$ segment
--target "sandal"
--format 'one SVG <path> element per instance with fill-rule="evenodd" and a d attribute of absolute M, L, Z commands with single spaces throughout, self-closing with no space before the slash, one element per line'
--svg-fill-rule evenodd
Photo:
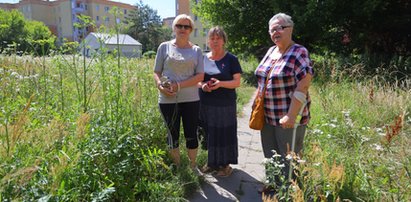
<path fill-rule="evenodd" d="M 273 187 L 268 185 L 265 185 L 261 187 L 257 190 L 259 192 L 257 193 L 263 194 L 261 193 L 267 194 L 275 191 Z"/>
<path fill-rule="evenodd" d="M 216 169 L 212 167 L 210 167 L 206 165 L 204 165 L 201 170 L 201 172 L 206 173 L 211 173 L 215 171 L 216 171 Z"/>
<path fill-rule="evenodd" d="M 233 171 L 232 167 L 228 166 L 225 167 L 221 169 L 217 172 L 217 176 L 222 177 L 227 177 L 231 175 Z"/>

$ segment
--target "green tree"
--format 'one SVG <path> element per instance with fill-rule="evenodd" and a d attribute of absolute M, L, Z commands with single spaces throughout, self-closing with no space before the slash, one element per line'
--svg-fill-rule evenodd
<path fill-rule="evenodd" d="M 194 7 L 194 13 L 213 25 L 222 25 L 226 30 L 230 39 L 229 48 L 237 54 L 242 53 L 261 56 L 272 43 L 267 32 L 269 19 L 276 13 L 283 12 L 292 16 L 295 23 L 294 40 L 306 46 L 319 52 L 326 50 L 342 54 L 359 53 L 374 53 L 410 55 L 411 27 L 411 5 L 405 0 L 366 0 L 362 1 L 350 0 L 345 1 L 329 0 L 304 0 L 291 1 L 269 0 L 252 1 L 244 0 L 203 0 Z"/>
<path fill-rule="evenodd" d="M 159 44 L 164 41 L 171 39 L 172 33 L 171 29 L 162 26 L 162 21 L 156 10 L 153 9 L 147 5 L 144 5 L 141 0 L 140 2 L 136 4 L 136 9 L 131 12 L 126 22 L 128 25 L 127 34 L 128 34 L 138 40 L 142 45 L 143 52 L 149 51 L 151 50 L 156 51 Z"/>
<path fill-rule="evenodd" d="M 26 25 L 24 29 L 25 38 L 21 48 L 26 50 L 30 50 L 30 52 L 34 52 L 34 54 L 39 55 L 49 54 L 50 50 L 55 48 L 55 42 L 56 38 L 48 28 L 49 27 L 45 26 L 43 22 L 35 21 L 26 21 Z"/>
<path fill-rule="evenodd" d="M 9 45 L 14 43 L 21 44 L 21 43 L 24 39 L 24 31 L 25 23 L 24 17 L 19 11 L 15 10 L 7 11 L 0 9 L 0 53 L 2 53 Z"/>
<path fill-rule="evenodd" d="M 56 37 L 55 37 L 44 23 L 36 21 L 31 21 L 25 20 L 23 14 L 16 10 L 7 11 L 0 9 L 0 54 L 4 51 L 10 46 L 14 46 L 12 53 L 16 53 L 14 51 L 22 52 L 31 53 L 38 55 L 48 54 L 50 50 L 54 48 L 54 45 Z"/>

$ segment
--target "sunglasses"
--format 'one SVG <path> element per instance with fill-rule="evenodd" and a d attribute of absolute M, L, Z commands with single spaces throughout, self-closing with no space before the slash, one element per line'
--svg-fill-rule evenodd
<path fill-rule="evenodd" d="M 190 25 L 188 25 L 176 24 L 175 27 L 177 27 L 178 29 L 182 29 L 185 28 L 183 29 L 188 30 L 192 28 Z"/>

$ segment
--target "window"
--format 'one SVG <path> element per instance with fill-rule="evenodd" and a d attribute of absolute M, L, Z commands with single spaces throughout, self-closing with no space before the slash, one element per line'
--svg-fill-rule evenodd
<path fill-rule="evenodd" d="M 194 33 L 194 37 L 197 37 L 198 35 L 198 30 L 199 29 L 195 28 Z"/>
<path fill-rule="evenodd" d="M 96 5 L 96 11 L 99 11 L 99 5 Z"/>
<path fill-rule="evenodd" d="M 203 37 L 206 37 L 208 32 L 209 31 L 205 28 L 203 28 Z"/>
<path fill-rule="evenodd" d="M 105 20 L 106 23 L 110 22 L 109 21 L 109 17 L 106 17 Z"/>
<path fill-rule="evenodd" d="M 83 5 L 85 6 L 85 10 L 88 10 L 88 6 L 87 5 Z"/>
<path fill-rule="evenodd" d="M 105 8 L 105 12 L 108 12 L 110 9 L 107 5 Z"/>
<path fill-rule="evenodd" d="M 127 13 L 127 9 L 124 9 L 124 15 L 128 14 Z"/>
<path fill-rule="evenodd" d="M 196 21 L 198 20 L 198 16 L 196 14 L 194 17 L 195 22 Z"/>
<path fill-rule="evenodd" d="M 98 23 L 99 19 L 99 16 L 96 16 L 96 20 Z"/>
<path fill-rule="evenodd" d="M 63 22 L 62 21 L 62 18 L 60 16 L 59 18 L 59 23 Z"/>

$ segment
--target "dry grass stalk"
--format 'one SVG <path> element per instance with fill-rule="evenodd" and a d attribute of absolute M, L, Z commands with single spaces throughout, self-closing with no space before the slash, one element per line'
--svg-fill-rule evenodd
<path fill-rule="evenodd" d="M 374 89 L 375 88 L 371 87 L 370 92 L 368 97 L 371 103 L 373 103 L 374 99 Z"/>
<path fill-rule="evenodd" d="M 82 113 L 77 120 L 77 126 L 76 133 L 78 138 L 80 139 L 84 137 L 85 136 L 87 127 L 90 120 L 90 115 L 87 113 Z"/>
<path fill-rule="evenodd" d="M 388 126 L 386 126 L 386 130 L 385 139 L 387 140 L 388 144 L 390 144 L 393 138 L 398 135 L 403 127 L 403 121 L 405 113 L 399 115 L 394 118 L 394 123 Z"/>
<path fill-rule="evenodd" d="M 342 165 L 336 165 L 336 163 L 334 162 L 328 175 L 328 179 L 330 179 L 331 180 L 333 184 L 341 183 L 341 184 L 343 183 L 344 175 L 344 166 Z"/>
<path fill-rule="evenodd" d="M 265 202 L 277 202 L 279 201 L 275 195 L 271 196 L 272 195 L 267 195 L 264 193 L 262 193 L 262 201 Z"/>
<path fill-rule="evenodd" d="M 29 99 L 27 103 L 24 108 L 22 113 L 18 115 L 17 121 L 12 126 L 12 134 L 10 144 L 10 150 L 12 150 L 12 149 L 19 140 L 24 131 L 24 126 L 26 123 L 28 119 L 27 113 L 31 105 L 31 103 L 34 97 L 34 94 L 32 94 Z"/>
<path fill-rule="evenodd" d="M 33 166 L 22 168 L 12 173 L 9 173 L 1 179 L 0 184 L 1 185 L 3 185 L 11 181 L 15 180 L 19 185 L 23 185 L 27 183 L 33 176 L 35 172 L 39 169 L 38 165 L 40 164 L 40 160 L 38 159 L 37 159 L 34 164 Z"/>
<path fill-rule="evenodd" d="M 61 182 L 62 174 L 68 167 L 70 163 L 70 158 L 64 151 L 60 151 L 60 154 L 57 156 L 56 157 L 58 160 L 58 162 L 51 165 L 50 169 L 51 175 L 54 178 L 51 186 L 52 188 L 52 190 L 56 191 L 59 189 Z"/>
<path fill-rule="evenodd" d="M 304 194 L 303 190 L 299 187 L 297 181 L 293 181 L 295 180 L 291 181 L 292 185 L 292 186 L 295 190 L 293 191 L 291 195 L 292 199 L 292 201 L 297 202 L 304 202 Z"/>

